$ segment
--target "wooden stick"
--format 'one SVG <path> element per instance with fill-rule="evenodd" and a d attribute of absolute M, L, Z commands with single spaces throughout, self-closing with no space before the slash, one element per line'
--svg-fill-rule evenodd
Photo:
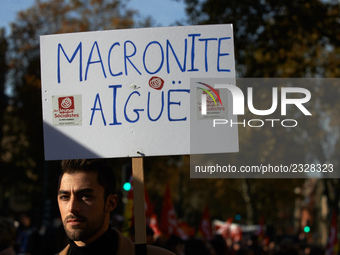
<path fill-rule="evenodd" d="M 146 244 L 146 230 L 145 207 L 145 199 L 144 180 L 143 157 L 132 158 L 133 185 L 134 208 L 134 213 L 135 235 L 135 244 Z"/>

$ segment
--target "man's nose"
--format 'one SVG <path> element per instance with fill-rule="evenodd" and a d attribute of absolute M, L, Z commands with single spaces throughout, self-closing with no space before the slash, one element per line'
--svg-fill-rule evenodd
<path fill-rule="evenodd" d="M 69 212 L 73 213 L 74 214 L 78 214 L 80 211 L 80 202 L 77 198 L 76 196 L 71 196 L 69 202 Z"/>

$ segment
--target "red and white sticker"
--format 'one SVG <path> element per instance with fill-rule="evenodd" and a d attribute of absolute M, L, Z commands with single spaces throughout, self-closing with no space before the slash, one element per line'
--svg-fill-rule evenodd
<path fill-rule="evenodd" d="M 81 95 L 71 95 L 67 96 L 52 96 L 52 122 L 54 126 L 77 126 L 82 125 L 82 104 Z"/>
<path fill-rule="evenodd" d="M 62 113 L 69 113 L 74 112 L 75 107 L 74 106 L 74 98 L 73 96 L 69 96 L 67 97 L 60 97 L 58 98 L 59 112 Z"/>
<path fill-rule="evenodd" d="M 154 76 L 155 77 L 152 77 L 149 81 L 149 86 L 154 89 L 159 90 L 161 90 L 162 89 L 164 84 L 164 80 L 162 78 Z"/>

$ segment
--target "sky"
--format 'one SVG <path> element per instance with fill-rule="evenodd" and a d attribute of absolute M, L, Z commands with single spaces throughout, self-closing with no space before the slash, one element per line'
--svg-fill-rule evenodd
<path fill-rule="evenodd" d="M 173 25 L 176 21 L 185 19 L 185 14 L 184 5 L 182 1 L 169 0 L 131 0 L 126 2 L 128 2 L 128 6 L 139 11 L 142 17 L 150 16 L 155 22 L 157 26 L 168 26 Z M 9 31 L 9 24 L 14 21 L 15 21 L 18 11 L 27 9 L 34 4 L 35 0 L 0 0 L 0 28 L 5 26 L 7 34 Z"/>

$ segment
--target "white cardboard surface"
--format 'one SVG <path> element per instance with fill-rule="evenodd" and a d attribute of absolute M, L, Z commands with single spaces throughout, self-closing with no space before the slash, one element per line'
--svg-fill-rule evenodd
<path fill-rule="evenodd" d="M 45 160 L 80 158 L 132 157 L 139 156 L 137 150 L 146 156 L 190 154 L 190 96 L 193 92 L 190 85 L 190 78 L 220 78 L 235 79 L 235 69 L 232 25 L 210 25 L 204 26 L 170 27 L 104 31 L 51 35 L 40 37 L 41 50 L 42 99 L 43 109 L 45 154 Z M 207 148 L 207 152 L 236 151 L 237 137 L 225 148 Z"/>

